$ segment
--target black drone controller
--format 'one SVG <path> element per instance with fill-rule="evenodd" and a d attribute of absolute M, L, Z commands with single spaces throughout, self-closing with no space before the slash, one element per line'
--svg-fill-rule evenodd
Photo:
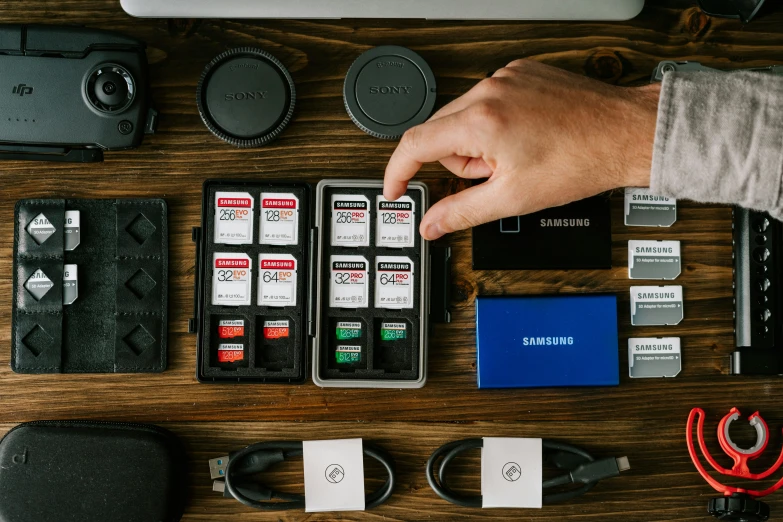
<path fill-rule="evenodd" d="M 87 162 L 103 160 L 103 151 L 129 149 L 139 146 L 145 133 L 154 133 L 158 114 L 150 108 L 147 83 L 147 63 L 144 43 L 121 34 L 78 27 L 2 25 L 0 29 L 0 68 L 3 72 L 0 82 L 0 158 Z"/>

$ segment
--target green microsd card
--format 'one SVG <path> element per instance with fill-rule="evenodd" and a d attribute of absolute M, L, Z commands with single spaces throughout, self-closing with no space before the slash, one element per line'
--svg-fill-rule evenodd
<path fill-rule="evenodd" d="M 362 334 L 362 324 L 358 322 L 338 322 L 336 329 L 336 339 L 341 341 L 344 340 L 351 340 L 360 338 Z"/>
<path fill-rule="evenodd" d="M 336 362 L 339 364 L 346 364 L 357 363 L 361 361 L 361 346 L 337 346 L 336 351 Z"/>
<path fill-rule="evenodd" d="M 385 323 L 387 322 L 381 324 L 381 341 L 392 341 L 407 339 L 407 325 L 404 323 Z"/>

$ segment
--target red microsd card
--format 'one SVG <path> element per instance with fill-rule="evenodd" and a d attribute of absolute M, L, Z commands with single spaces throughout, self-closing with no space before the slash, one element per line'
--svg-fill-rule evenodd
<path fill-rule="evenodd" d="M 276 321 L 265 321 L 263 327 L 264 339 L 271 339 L 288 338 L 290 334 L 289 320 L 278 320 Z"/>
<path fill-rule="evenodd" d="M 220 344 L 218 348 L 218 363 L 231 363 L 244 360 L 244 346 L 241 344 Z"/>
<path fill-rule="evenodd" d="M 218 337 L 221 339 L 229 339 L 237 337 L 244 337 L 244 320 L 220 320 L 218 324 Z"/>

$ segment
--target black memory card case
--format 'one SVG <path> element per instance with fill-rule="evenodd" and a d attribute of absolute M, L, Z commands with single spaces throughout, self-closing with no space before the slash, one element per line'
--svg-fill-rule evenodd
<path fill-rule="evenodd" d="M 8 432 L 0 443 L 0 522 L 178 522 L 182 516 L 186 498 L 187 481 L 185 452 L 179 439 L 171 432 L 153 425 L 86 421 L 40 421 L 22 424 Z"/>
<path fill-rule="evenodd" d="M 166 203 L 160 199 L 116 199 L 98 200 L 30 199 L 17 202 L 15 214 L 12 348 L 11 367 L 17 373 L 94 373 L 159 372 L 165 370 L 167 362 L 167 334 L 168 238 Z M 76 230 L 66 226 L 66 213 L 70 211 L 78 211 L 80 240 L 74 249 L 67 234 Z M 69 302 L 64 295 L 74 283 L 63 276 L 68 266 L 79 277 L 75 284 L 79 296 Z"/>

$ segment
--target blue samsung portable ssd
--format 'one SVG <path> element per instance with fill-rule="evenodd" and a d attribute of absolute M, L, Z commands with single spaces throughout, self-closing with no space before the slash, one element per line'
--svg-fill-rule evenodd
<path fill-rule="evenodd" d="M 478 378 L 478 388 L 515 388 L 589 386 L 615 386 L 619 384 L 619 358 L 616 295 L 587 295 L 511 297 L 477 297 L 476 302 Z"/>

